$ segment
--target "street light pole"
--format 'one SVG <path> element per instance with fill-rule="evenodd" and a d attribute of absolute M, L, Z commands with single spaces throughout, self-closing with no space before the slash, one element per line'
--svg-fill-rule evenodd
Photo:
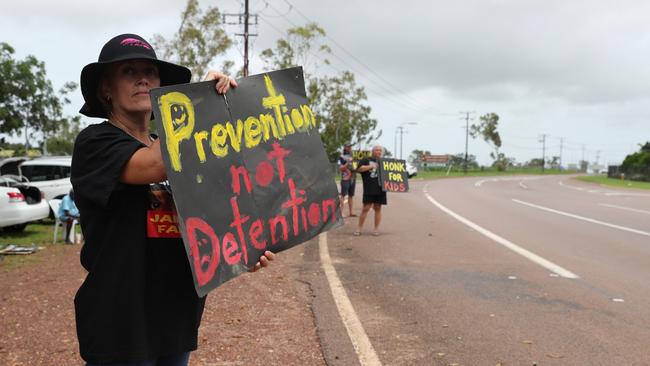
<path fill-rule="evenodd" d="M 399 130 L 400 136 L 400 148 L 399 159 L 402 159 L 403 145 L 403 137 L 405 125 L 417 125 L 417 122 L 405 122 L 407 123 L 403 123 L 398 126 L 397 126 L 395 134 L 395 157 L 397 157 L 397 134 Z"/>

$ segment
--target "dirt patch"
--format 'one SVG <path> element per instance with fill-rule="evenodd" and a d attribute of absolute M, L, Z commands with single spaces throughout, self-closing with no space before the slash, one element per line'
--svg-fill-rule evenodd
<path fill-rule="evenodd" d="M 301 246 L 280 254 L 278 259 L 272 266 L 257 273 L 241 275 L 209 294 L 199 336 L 199 349 L 193 353 L 190 364 L 206 366 L 249 365 L 325 365 L 318 339 L 310 303 L 310 289 L 296 278 L 302 251 Z M 14 366 L 41 365 L 83 365 L 78 350 L 74 320 L 73 297 L 86 274 L 79 263 L 79 246 L 51 246 L 36 254 L 34 260 L 14 267 L 0 261 L 0 365 Z"/>

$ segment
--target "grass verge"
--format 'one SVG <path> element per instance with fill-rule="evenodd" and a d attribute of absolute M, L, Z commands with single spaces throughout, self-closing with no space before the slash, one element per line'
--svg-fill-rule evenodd
<path fill-rule="evenodd" d="M 52 244 L 54 229 L 54 220 L 47 219 L 28 224 L 23 231 L 0 231 L 0 250 L 11 244 L 27 247 L 46 247 L 54 245 L 63 245 L 63 241 L 60 233 L 63 228 L 59 227 L 56 244 Z M 24 264 L 31 263 L 39 261 L 39 256 L 31 253 L 26 255 L 4 255 L 0 263 L 0 268 L 8 270 Z M 76 225 L 76 232 L 80 232 L 79 225 Z"/>
<path fill-rule="evenodd" d="M 650 190 L 650 182 L 644 182 L 625 180 L 617 179 L 613 178 L 609 178 L 605 176 L 581 176 L 575 178 L 575 179 L 587 182 L 599 184 L 613 187 L 622 188 L 630 188 Z"/>
<path fill-rule="evenodd" d="M 575 174 L 575 171 L 571 171 L 552 169 L 545 169 L 543 173 L 541 169 L 511 169 L 504 171 L 499 171 L 495 169 L 486 169 L 482 170 L 469 170 L 466 174 L 463 171 L 451 170 L 448 175 L 446 170 L 418 171 L 418 175 L 412 179 L 427 179 L 450 178 L 461 177 L 484 176 L 498 176 L 521 175 L 540 175 Z"/>

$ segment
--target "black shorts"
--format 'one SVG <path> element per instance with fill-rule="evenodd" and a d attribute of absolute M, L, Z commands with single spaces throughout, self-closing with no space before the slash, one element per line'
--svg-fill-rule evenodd
<path fill-rule="evenodd" d="M 341 190 L 340 192 L 341 196 L 346 196 L 353 197 L 355 192 L 355 188 L 356 182 L 351 180 L 342 180 L 341 183 Z"/>
<path fill-rule="evenodd" d="M 363 197 L 363 202 L 364 204 L 368 204 L 372 203 L 373 204 L 377 204 L 386 205 L 387 203 L 387 196 L 385 192 L 381 193 L 383 194 L 375 195 L 368 195 L 364 194 Z"/>

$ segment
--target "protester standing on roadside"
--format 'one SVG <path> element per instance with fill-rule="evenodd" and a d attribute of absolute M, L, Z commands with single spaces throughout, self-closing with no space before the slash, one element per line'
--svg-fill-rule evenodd
<path fill-rule="evenodd" d="M 383 152 L 383 146 L 377 145 L 373 147 L 371 157 L 362 159 L 358 164 L 357 171 L 361 174 L 363 182 L 363 206 L 361 214 L 359 218 L 358 227 L 354 234 L 356 236 L 360 235 L 369 210 L 373 207 L 374 213 L 374 226 L 373 235 L 379 235 L 379 227 L 381 220 L 381 211 L 382 205 L 387 205 L 387 198 L 386 193 L 381 188 L 379 180 L 378 161 L 382 156 Z"/>
<path fill-rule="evenodd" d="M 349 212 L 349 217 L 353 217 L 357 216 L 353 212 L 353 200 L 355 192 L 356 180 L 356 171 L 354 170 L 352 153 L 350 144 L 346 144 L 343 149 L 343 154 L 339 157 L 338 164 L 341 175 L 341 212 L 343 212 L 345 203 L 347 200 Z"/>
<path fill-rule="evenodd" d="M 138 35 L 124 33 L 108 41 L 101 50 L 98 62 L 87 65 L 81 72 L 81 87 L 85 103 L 79 112 L 89 117 L 104 118 L 104 122 L 87 127 L 77 137 L 74 147 L 71 178 L 82 219 L 81 223 L 85 239 L 81 254 L 81 264 L 89 273 L 75 296 L 75 316 L 81 356 L 88 364 L 167 366 L 187 365 L 191 351 L 197 349 L 197 337 L 205 300 L 197 296 L 183 243 L 180 238 L 161 238 L 147 232 L 147 212 L 160 208 L 161 200 L 173 199 L 166 184 L 156 184 L 167 180 L 159 139 L 148 132 L 152 111 L 149 93 L 151 88 L 190 82 L 191 72 L 187 68 L 159 60 L 150 44 Z M 223 94 L 237 83 L 221 73 L 211 71 L 206 78 L 216 80 L 216 92 Z M 251 271 L 267 266 L 274 254 L 267 251 Z"/>

